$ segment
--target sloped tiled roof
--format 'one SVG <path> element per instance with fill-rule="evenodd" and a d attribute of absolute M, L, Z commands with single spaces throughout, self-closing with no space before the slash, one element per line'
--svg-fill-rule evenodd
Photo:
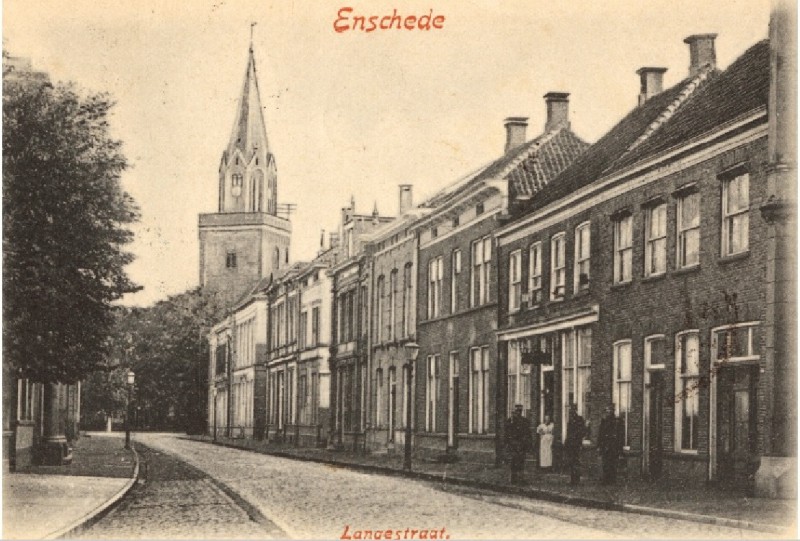
<path fill-rule="evenodd" d="M 651 138 L 615 164 L 614 169 L 620 169 L 692 139 L 728 122 L 732 121 L 747 113 L 767 105 L 769 90 L 769 40 L 763 40 L 750 48 L 724 71 L 700 88 L 695 97 L 679 110 L 671 120 L 660 131 L 657 137 Z"/>
<path fill-rule="evenodd" d="M 580 155 L 589 145 L 566 127 L 543 134 L 509 151 L 501 157 L 474 172 L 466 178 L 459 181 L 461 185 L 441 191 L 420 206 L 439 206 L 484 181 L 496 178 L 509 181 L 509 190 L 511 195 L 531 195 L 540 189 Z"/>

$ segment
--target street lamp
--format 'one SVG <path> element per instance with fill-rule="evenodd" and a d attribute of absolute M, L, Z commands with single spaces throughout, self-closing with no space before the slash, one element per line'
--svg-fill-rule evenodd
<path fill-rule="evenodd" d="M 419 346 L 416 342 L 405 343 L 405 347 L 407 362 L 405 363 L 406 369 L 406 403 L 407 407 L 406 411 L 405 432 L 404 465 L 404 470 L 411 471 L 412 440 L 412 393 L 413 371 L 414 364 L 417 359 L 419 352 Z"/>
<path fill-rule="evenodd" d="M 130 368 L 126 375 L 126 379 L 128 388 L 128 396 L 126 412 L 126 418 L 125 423 L 126 427 L 125 446 L 126 449 L 130 449 L 130 429 L 131 395 L 135 379 L 135 374 Z"/>

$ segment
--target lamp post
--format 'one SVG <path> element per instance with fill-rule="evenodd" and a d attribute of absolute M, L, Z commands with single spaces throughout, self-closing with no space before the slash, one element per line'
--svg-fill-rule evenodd
<path fill-rule="evenodd" d="M 414 342 L 406 343 L 404 347 L 407 355 L 406 370 L 406 406 L 405 435 L 404 458 L 404 470 L 411 471 L 412 441 L 412 393 L 413 371 L 414 365 L 419 353 L 419 345 Z"/>
<path fill-rule="evenodd" d="M 125 443 L 125 448 L 130 450 L 130 429 L 131 397 L 133 387 L 135 379 L 135 374 L 130 368 L 126 375 L 127 380 L 128 392 L 126 412 L 126 417 L 125 424 L 126 428 Z"/>
<path fill-rule="evenodd" d="M 217 438 L 217 390 L 216 383 L 212 390 L 213 400 L 213 432 L 212 441 L 216 444 Z"/>

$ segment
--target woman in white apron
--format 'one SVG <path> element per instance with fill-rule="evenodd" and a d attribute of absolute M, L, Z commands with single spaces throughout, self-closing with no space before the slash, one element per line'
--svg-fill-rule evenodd
<path fill-rule="evenodd" d="M 554 426 L 549 416 L 545 416 L 544 420 L 537 428 L 537 433 L 539 436 L 539 468 L 552 468 L 552 454 L 553 432 Z"/>

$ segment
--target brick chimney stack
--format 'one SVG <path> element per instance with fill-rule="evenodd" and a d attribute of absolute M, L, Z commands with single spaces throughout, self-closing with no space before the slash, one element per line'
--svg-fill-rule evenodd
<path fill-rule="evenodd" d="M 400 184 L 399 187 L 399 211 L 398 215 L 401 215 L 412 208 L 413 204 L 413 194 L 412 190 L 413 186 L 410 184 Z"/>
<path fill-rule="evenodd" d="M 544 97 L 547 108 L 547 118 L 545 128 L 545 132 L 555 131 L 561 128 L 569 128 L 569 93 L 559 92 L 548 92 Z"/>
<path fill-rule="evenodd" d="M 639 105 L 644 104 L 647 100 L 663 91 L 663 75 L 667 70 L 667 68 L 659 67 L 643 67 L 635 72 L 640 76 L 640 84 Z"/>
<path fill-rule="evenodd" d="M 504 124 L 506 129 L 506 136 L 505 153 L 506 153 L 526 142 L 526 131 L 528 123 L 528 117 L 509 117 L 504 120 Z"/>
<path fill-rule="evenodd" d="M 684 39 L 684 43 L 688 44 L 690 49 L 690 67 L 689 74 L 691 78 L 696 75 L 707 66 L 710 66 L 712 69 L 716 67 L 716 57 L 714 40 L 717 36 L 716 32 L 707 34 L 698 34 L 692 35 Z"/>

